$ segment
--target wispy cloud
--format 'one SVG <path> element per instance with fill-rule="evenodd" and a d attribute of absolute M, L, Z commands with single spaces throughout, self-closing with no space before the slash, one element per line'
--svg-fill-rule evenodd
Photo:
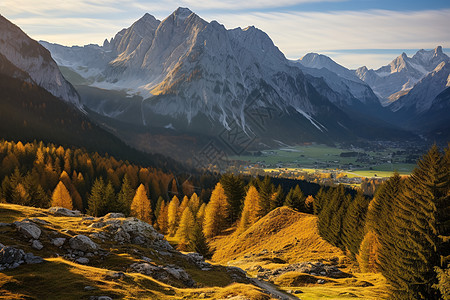
<path fill-rule="evenodd" d="M 354 67 L 363 64 L 375 67 L 382 61 L 394 58 L 385 53 L 363 53 L 355 54 L 331 51 L 347 49 L 404 49 L 433 48 L 437 45 L 441 45 L 445 48 L 450 48 L 450 9 L 418 11 L 403 11 L 381 10 L 304 12 L 294 10 L 293 6 L 306 3 L 341 2 L 349 3 L 342 0 L 251 0 L 247 1 L 225 0 L 176 0 L 156 1 L 132 0 L 76 0 L 66 1 L 40 0 L 38 5 L 35 0 L 1 0 L 0 5 L 0 12 L 19 26 L 32 37 L 66 45 L 96 43 L 101 43 L 105 38 L 109 38 L 122 28 L 129 26 L 147 11 L 161 20 L 179 6 L 189 7 L 208 21 L 217 20 L 228 28 L 243 27 L 254 25 L 267 33 L 288 58 L 298 58 L 309 52 L 329 52 L 331 56 L 347 66 Z"/>
<path fill-rule="evenodd" d="M 357 49 L 400 49 L 433 48 L 439 44 L 445 47 L 450 46 L 450 33 L 448 29 L 450 25 L 450 9 L 437 11 L 400 12 L 380 10 L 357 12 L 348 11 L 323 13 L 315 12 L 303 13 L 299 12 L 277 13 L 229 14 L 224 14 L 217 17 L 218 21 L 223 23 L 228 27 L 246 26 L 252 24 L 266 32 L 289 58 L 298 58 L 309 52 L 320 52 L 328 50 Z"/>

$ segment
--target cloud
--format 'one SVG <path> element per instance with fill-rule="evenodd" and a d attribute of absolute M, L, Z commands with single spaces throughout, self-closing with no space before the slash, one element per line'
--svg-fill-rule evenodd
<path fill-rule="evenodd" d="M 450 9 L 437 10 L 410 12 L 401 12 L 381 10 L 374 10 L 358 12 L 349 11 L 335 12 L 302 12 L 231 14 L 223 14 L 217 17 L 218 21 L 230 28 L 241 26 L 254 25 L 266 32 L 285 55 L 290 58 L 298 58 L 309 52 L 320 52 L 334 50 L 357 49 L 402 49 L 433 48 L 440 44 L 447 48 L 450 41 L 450 34 L 448 30 L 450 26 Z"/>
<path fill-rule="evenodd" d="M 433 48 L 438 45 L 450 48 L 450 17 L 450 9 L 418 11 L 400 11 L 378 10 L 354 11 L 305 12 L 292 10 L 295 5 L 306 3 L 345 1 L 346 0 L 252 0 L 246 1 L 224 0 L 180 0 L 153 1 L 133 0 L 76 0 L 66 1 L 40 0 L 38 6 L 34 0 L 1 0 L 0 11 L 32 37 L 66 45 L 96 43 L 102 43 L 105 38 L 110 38 L 121 29 L 129 26 L 147 11 L 159 19 L 163 19 L 179 6 L 187 6 L 208 21 L 215 20 L 229 28 L 255 26 L 266 32 L 285 55 L 289 58 L 296 59 L 309 52 L 326 52 L 349 49 L 404 49 Z M 357 63 L 375 67 L 383 60 L 388 58 L 388 54 L 373 53 L 357 54 L 331 53 L 345 65 L 353 68 Z"/>

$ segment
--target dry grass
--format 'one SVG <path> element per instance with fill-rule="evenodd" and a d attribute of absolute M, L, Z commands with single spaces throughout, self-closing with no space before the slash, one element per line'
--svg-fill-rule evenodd
<path fill-rule="evenodd" d="M 312 215 L 297 212 L 287 207 L 282 207 L 274 210 L 260 220 L 240 235 L 234 234 L 217 238 L 211 244 L 215 251 L 212 260 L 223 263 L 240 258 L 249 253 L 258 253 L 265 249 L 269 250 L 269 252 L 277 252 L 277 257 L 282 259 L 289 263 L 293 263 L 303 261 L 326 261 L 343 256 L 342 251 L 328 243 L 319 236 L 317 225 L 317 217 Z"/>

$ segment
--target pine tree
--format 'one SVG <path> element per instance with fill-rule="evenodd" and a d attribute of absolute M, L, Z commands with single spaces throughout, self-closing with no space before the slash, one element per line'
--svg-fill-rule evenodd
<path fill-rule="evenodd" d="M 313 210 L 315 215 L 319 215 L 320 212 L 324 206 L 325 203 L 327 199 L 327 194 L 323 187 L 318 192 L 313 203 Z"/>
<path fill-rule="evenodd" d="M 205 257 L 209 257 L 210 255 L 210 250 L 206 239 L 204 235 L 202 226 L 200 222 L 196 222 L 192 231 L 192 237 L 189 243 L 189 247 L 191 251 L 197 252 Z"/>
<path fill-rule="evenodd" d="M 51 206 L 54 207 L 63 207 L 69 209 L 73 209 L 73 206 L 72 199 L 67 189 L 64 184 L 60 181 L 56 187 L 53 193 Z"/>
<path fill-rule="evenodd" d="M 286 197 L 286 201 L 285 199 L 284 205 L 296 210 L 303 212 L 305 212 L 305 200 L 306 198 L 300 188 L 298 184 L 294 189 L 291 189 Z"/>
<path fill-rule="evenodd" d="M 204 220 L 205 213 L 206 209 L 206 203 L 202 203 L 196 215 L 196 220 L 201 224 L 203 224 Z M 202 226 L 203 228 L 203 225 Z"/>
<path fill-rule="evenodd" d="M 140 184 L 133 199 L 131 206 L 131 215 L 135 217 L 148 223 L 152 224 L 152 212 L 151 205 L 150 201 L 147 196 L 147 193 L 143 184 Z"/>
<path fill-rule="evenodd" d="M 122 181 L 122 185 L 120 190 L 117 196 L 117 211 L 120 212 L 124 213 L 126 216 L 130 216 L 131 212 L 131 204 L 133 200 L 135 193 L 135 192 L 132 187 L 129 180 L 128 175 L 125 175 Z"/>
<path fill-rule="evenodd" d="M 204 234 L 207 239 L 211 238 L 218 235 L 226 228 L 228 217 L 229 208 L 229 204 L 223 188 L 219 181 L 216 186 L 212 193 L 210 201 L 206 207 L 204 220 L 203 227 Z"/>
<path fill-rule="evenodd" d="M 435 144 L 420 160 L 417 167 L 406 181 L 403 189 L 393 211 L 393 222 L 395 222 L 395 231 L 382 240 L 382 255 L 380 259 L 383 274 L 392 288 L 391 296 L 395 299 L 415 299 L 419 298 L 432 299 L 439 299 L 439 294 L 432 287 L 437 281 L 434 267 L 442 267 L 443 254 L 441 250 L 445 240 L 450 234 L 441 224 L 448 223 L 449 216 L 441 215 L 441 211 L 448 208 L 449 196 L 449 165 Z"/>
<path fill-rule="evenodd" d="M 349 250 L 354 258 L 359 252 L 361 242 L 364 237 L 365 223 L 369 201 L 363 194 L 359 189 L 357 194 L 349 206 L 343 221 L 343 237 L 342 237 L 345 248 Z"/>
<path fill-rule="evenodd" d="M 259 213 L 260 209 L 260 194 L 254 186 L 250 186 L 247 192 L 244 202 L 244 206 L 241 217 L 238 227 L 237 232 L 239 233 L 243 232 L 257 221 L 260 217 Z"/>
<path fill-rule="evenodd" d="M 258 186 L 259 196 L 259 217 L 263 217 L 264 216 L 268 213 L 270 212 L 272 197 L 274 193 L 274 188 L 273 184 L 272 184 L 269 176 L 265 176 L 264 180 L 259 182 Z"/>
<path fill-rule="evenodd" d="M 170 236 L 173 236 L 176 232 L 179 220 L 178 217 L 179 200 L 177 196 L 174 196 L 170 202 L 168 206 L 168 231 Z"/>
<path fill-rule="evenodd" d="M 226 174 L 221 177 L 220 182 L 222 184 L 229 206 L 229 210 L 227 214 L 229 215 L 229 224 L 232 224 L 239 218 L 243 202 L 245 195 L 244 183 L 241 178 L 233 174 Z"/>
<path fill-rule="evenodd" d="M 183 248 L 187 248 L 186 247 L 192 239 L 193 238 L 192 234 L 192 230 L 195 224 L 195 220 L 191 210 L 187 207 L 183 211 L 182 215 L 178 229 L 176 233 L 176 237 L 183 246 Z"/>
<path fill-rule="evenodd" d="M 283 186 L 279 185 L 272 195 L 270 209 L 271 210 L 275 209 L 275 208 L 283 206 L 284 200 L 285 199 L 282 187 Z"/>
<path fill-rule="evenodd" d="M 104 209 L 105 205 L 104 191 L 106 187 L 102 178 L 100 177 L 101 178 L 95 180 L 91 190 L 91 193 L 88 200 L 88 214 L 89 214 L 96 217 L 100 216 Z"/>

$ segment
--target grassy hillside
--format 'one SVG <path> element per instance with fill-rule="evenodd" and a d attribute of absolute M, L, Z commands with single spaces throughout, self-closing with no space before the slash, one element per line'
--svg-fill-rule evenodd
<path fill-rule="evenodd" d="M 267 249 L 273 252 L 277 252 L 277 256 L 289 263 L 301 261 L 314 260 L 329 261 L 343 256 L 343 253 L 337 248 L 331 245 L 319 236 L 317 225 L 317 217 L 312 215 L 297 212 L 287 207 L 281 207 L 274 210 L 260 220 L 243 233 L 239 235 L 231 235 L 219 238 L 213 241 L 212 245 L 216 252 L 213 257 L 213 261 L 224 262 L 239 258 L 249 253 L 257 253 Z"/>
<path fill-rule="evenodd" d="M 0 272 L 0 299 L 88 299 L 92 296 L 108 296 L 115 299 L 219 299 L 237 295 L 245 296 L 245 299 L 270 299 L 267 294 L 244 278 L 238 279 L 232 269 L 218 265 L 212 265 L 210 270 L 202 270 L 180 253 L 172 250 L 165 254 L 145 245 L 122 244 L 108 240 L 93 238 L 104 255 L 94 255 L 87 266 L 77 263 L 63 255 L 68 248 L 68 241 L 60 248 L 50 242 L 55 236 L 69 238 L 78 234 L 88 235 L 105 230 L 89 226 L 100 219 L 56 216 L 49 214 L 48 210 L 9 204 L 0 204 L 0 223 L 10 223 L 28 218 L 43 230 L 39 239 L 44 247 L 40 250 L 32 249 L 29 239 L 18 233 L 14 226 L 2 225 L 0 229 L 0 240 L 3 244 L 15 247 L 45 258 L 45 263 L 30 265 L 24 264 L 14 269 L 7 269 Z M 191 289 L 176 281 L 162 282 L 148 276 L 130 270 L 130 264 L 142 261 L 142 257 L 148 258 L 152 264 L 168 266 L 175 265 L 182 267 L 195 281 L 195 286 Z M 114 277 L 116 272 L 122 272 L 124 276 Z"/>
<path fill-rule="evenodd" d="M 271 276 L 267 279 L 279 288 L 299 296 L 302 300 L 323 299 L 370 299 L 374 300 L 387 299 L 387 290 L 386 281 L 381 274 L 354 273 L 354 265 L 341 250 L 331 245 L 319 236 L 316 216 L 298 212 L 286 207 L 281 207 L 272 211 L 240 235 L 233 234 L 217 238 L 211 243 L 216 252 L 214 253 L 213 260 L 220 263 L 239 267 L 247 271 L 248 275 L 260 278 L 263 273 L 276 274 L 278 270 L 306 262 L 322 262 L 326 265 L 336 267 L 343 271 L 342 277 L 334 278 L 327 275 L 290 271 Z"/>

